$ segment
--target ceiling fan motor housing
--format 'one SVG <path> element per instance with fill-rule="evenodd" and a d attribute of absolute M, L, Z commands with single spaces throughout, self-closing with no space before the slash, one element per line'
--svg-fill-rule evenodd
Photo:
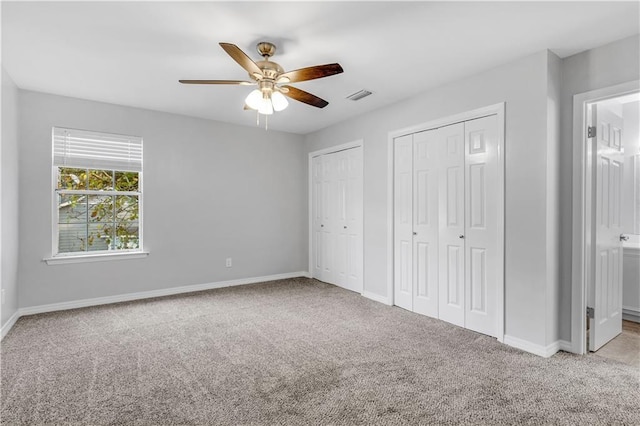
<path fill-rule="evenodd" d="M 259 61 L 255 64 L 262 70 L 263 74 L 266 79 L 276 80 L 279 75 L 284 73 L 284 69 L 280 65 L 276 63 L 271 61 L 266 60 L 264 61 Z M 254 76 L 250 74 L 250 76 L 255 80 Z"/>
<path fill-rule="evenodd" d="M 274 55 L 276 50 L 276 46 L 272 43 L 268 42 L 259 42 L 256 46 L 256 48 L 259 54 L 265 59 Z"/>

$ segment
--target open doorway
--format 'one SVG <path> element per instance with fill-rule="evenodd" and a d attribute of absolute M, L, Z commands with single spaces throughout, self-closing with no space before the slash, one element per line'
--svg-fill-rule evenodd
<path fill-rule="evenodd" d="M 598 306 L 604 313 L 591 312 L 587 319 L 587 349 L 597 355 L 640 366 L 640 127 L 640 93 L 634 93 L 600 101 L 589 105 L 593 125 L 595 124 L 595 141 L 596 149 L 594 153 L 595 177 L 595 233 L 594 237 L 595 257 L 595 279 L 589 282 L 587 295 L 588 307 Z"/>
<path fill-rule="evenodd" d="M 572 338 L 574 353 L 592 352 L 597 355 L 640 366 L 640 107 L 640 97 L 637 81 L 624 87 L 620 86 L 576 96 L 574 100 L 575 126 L 576 138 L 582 136 L 574 145 L 574 180 L 579 172 L 574 192 L 574 220 L 579 214 L 578 223 L 574 223 L 574 291 Z M 582 316 L 582 321 L 576 321 L 578 313 Z M 576 194 L 576 189 L 582 189 L 582 194 Z"/>

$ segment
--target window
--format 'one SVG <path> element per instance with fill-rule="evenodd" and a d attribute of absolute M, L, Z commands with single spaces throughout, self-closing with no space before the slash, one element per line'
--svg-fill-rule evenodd
<path fill-rule="evenodd" d="M 142 138 L 72 129 L 53 128 L 53 196 L 54 200 L 53 223 L 54 227 L 53 256 L 59 256 L 140 252 L 142 247 Z"/>

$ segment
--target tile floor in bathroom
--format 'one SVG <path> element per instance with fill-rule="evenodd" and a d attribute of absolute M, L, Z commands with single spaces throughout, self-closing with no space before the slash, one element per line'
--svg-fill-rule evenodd
<path fill-rule="evenodd" d="M 640 370 L 640 323 L 637 323 L 624 320 L 622 327 L 622 333 L 598 350 L 593 355 L 599 356 L 619 361 L 627 364 L 637 366 Z"/>

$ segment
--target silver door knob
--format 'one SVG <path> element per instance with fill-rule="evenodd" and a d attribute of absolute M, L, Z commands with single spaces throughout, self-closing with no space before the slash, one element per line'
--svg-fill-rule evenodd
<path fill-rule="evenodd" d="M 416 233 L 414 230 L 413 235 L 417 235 L 417 231 Z"/>
<path fill-rule="evenodd" d="M 629 240 L 629 236 L 622 234 L 621 234 L 619 238 L 621 242 L 622 241 L 627 241 Z"/>
<path fill-rule="evenodd" d="M 462 235 L 459 235 L 459 239 L 464 239 L 464 235 L 460 234 Z"/>
<path fill-rule="evenodd" d="M 324 227 L 324 225 L 322 224 L 319 226 Z"/>
<path fill-rule="evenodd" d="M 347 226 L 343 226 L 344 229 L 347 229 Z"/>

